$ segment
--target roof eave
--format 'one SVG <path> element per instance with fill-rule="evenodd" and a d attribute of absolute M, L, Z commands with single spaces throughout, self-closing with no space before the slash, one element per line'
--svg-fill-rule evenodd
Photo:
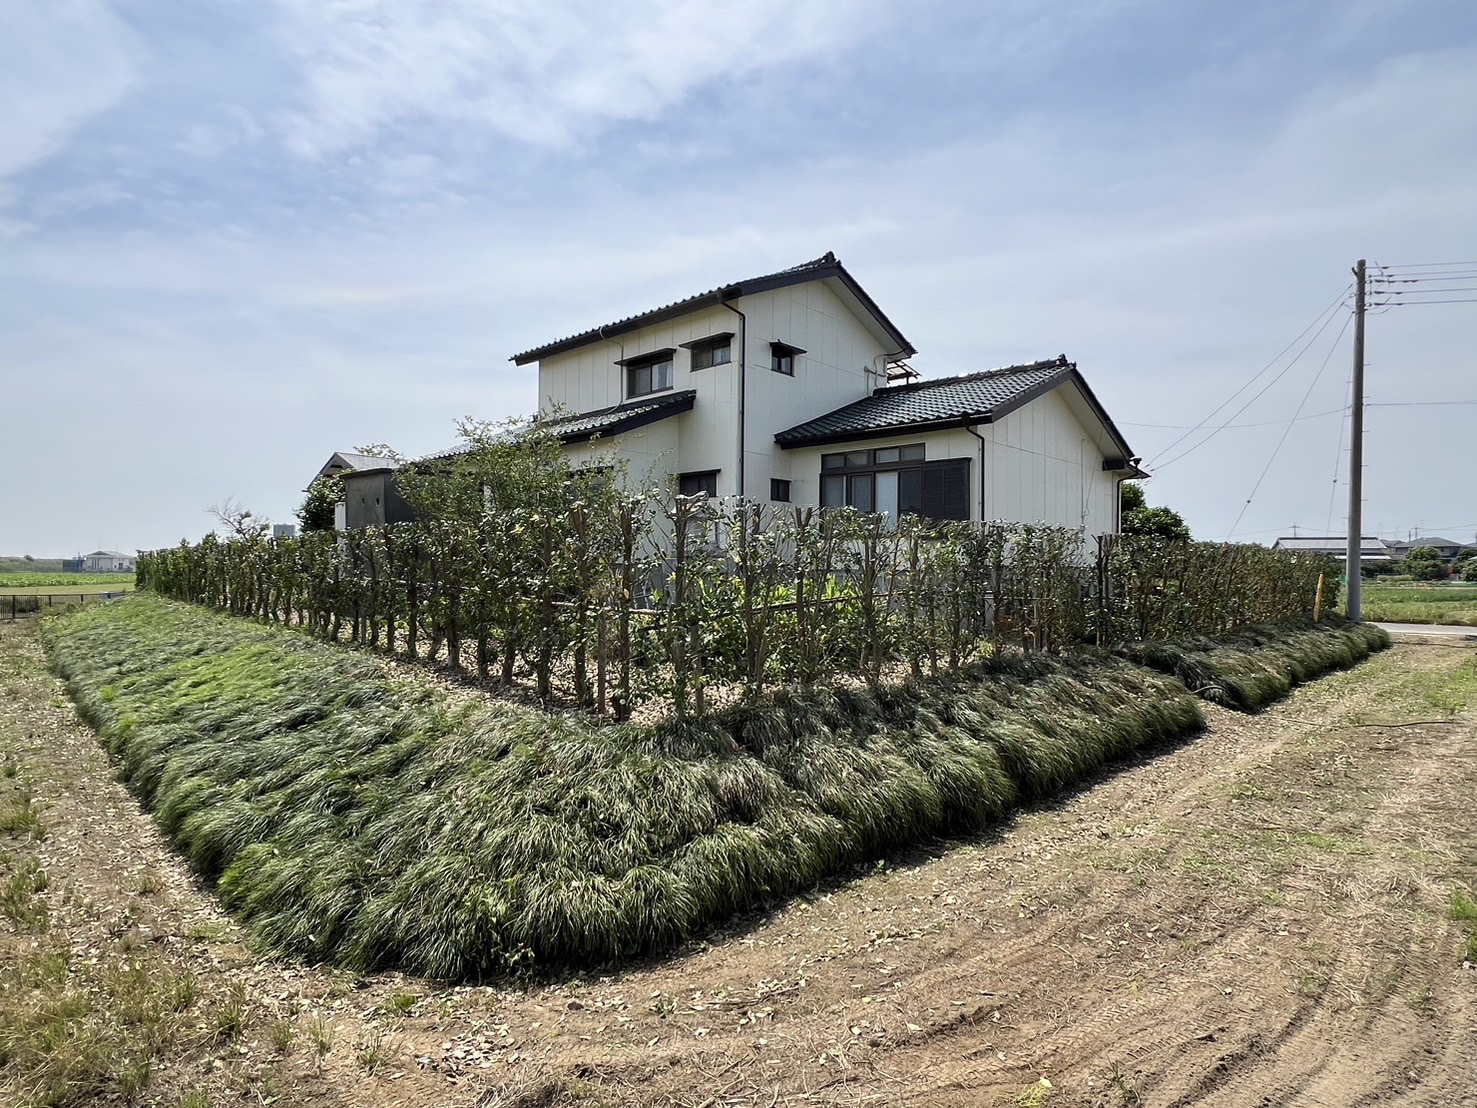
<path fill-rule="evenodd" d="M 919 421 L 849 432 L 827 433 L 789 441 L 783 440 L 778 433 L 774 441 L 783 449 L 793 449 L 896 436 L 911 433 L 951 429 L 963 426 L 977 426 L 994 422 L 993 412 L 982 412 L 956 415 L 938 419 Z"/>
<path fill-rule="evenodd" d="M 677 318 L 707 307 L 716 307 L 747 296 L 819 280 L 835 279 L 842 284 L 898 348 L 886 356 L 892 361 L 916 355 L 916 350 L 838 260 L 822 266 L 782 272 L 728 286 L 637 315 L 514 355 L 509 360 L 520 366 Z"/>

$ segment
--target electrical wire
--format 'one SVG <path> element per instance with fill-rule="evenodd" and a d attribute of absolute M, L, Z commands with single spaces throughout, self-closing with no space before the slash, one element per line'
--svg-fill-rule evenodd
<path fill-rule="evenodd" d="M 1302 399 L 1279 439 L 1227 536 L 1228 543 L 1254 498 L 1282 447 L 1285 443 L 1304 406 L 1308 401 L 1348 327 L 1351 317 L 1346 316 L 1343 324 L 1304 394 Z"/>
<path fill-rule="evenodd" d="M 1131 427 L 1180 430 L 1185 429 L 1193 430 L 1200 425 L 1170 425 L 1146 423 L 1135 423 L 1124 421 L 1116 421 L 1119 426 L 1127 426 Z M 1236 429 L 1257 428 L 1271 426 L 1280 426 L 1286 421 L 1282 420 L 1269 421 L 1252 423 L 1229 424 L 1223 429 Z M 1301 416 L 1300 420 L 1310 420 L 1344 412 L 1345 408 L 1341 407 L 1322 412 Z"/>
<path fill-rule="evenodd" d="M 1439 407 L 1456 406 L 1477 406 L 1477 400 L 1448 400 L 1446 401 L 1404 402 L 1392 402 L 1368 403 L 1365 407 L 1386 407 L 1435 406 Z"/>
<path fill-rule="evenodd" d="M 1352 412 L 1352 373 L 1346 381 L 1346 394 L 1348 401 L 1343 409 L 1344 418 L 1340 422 L 1340 428 L 1333 467 L 1333 473 L 1326 526 L 1326 530 L 1332 530 L 1332 522 L 1339 483 L 1339 476 L 1344 448 L 1344 439 Z"/>
<path fill-rule="evenodd" d="M 1198 442 L 1163 462 L 1150 461 L 1145 463 L 1145 468 L 1163 469 L 1203 446 L 1228 425 L 1238 418 L 1288 372 L 1317 340 L 1335 317 L 1336 309 L 1342 304 L 1344 296 L 1348 291 L 1347 287 L 1337 300 L 1318 317 L 1324 321 L 1307 344 L 1294 356 L 1292 360 L 1231 416 L 1227 424 L 1212 429 L 1210 433 Z M 1233 394 L 1230 398 L 1210 414 L 1212 416 L 1253 383 L 1285 354 L 1299 340 L 1294 340 L 1277 358 Z M 1193 431 L 1182 436 L 1159 453 L 1155 458 L 1161 457 L 1180 442 L 1189 437 Z M 1202 427 L 1212 417 L 1208 416 L 1195 429 Z M 1315 325 L 1310 324 L 1303 335 Z"/>

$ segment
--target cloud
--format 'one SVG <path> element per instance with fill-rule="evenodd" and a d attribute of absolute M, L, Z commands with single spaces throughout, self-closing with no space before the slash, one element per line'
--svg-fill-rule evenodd
<path fill-rule="evenodd" d="M 305 104 L 284 121 L 290 148 L 305 157 L 332 154 L 372 141 L 380 130 L 421 121 L 475 122 L 516 140 L 543 146 L 566 146 L 613 121 L 651 118 L 709 82 L 742 76 L 842 45 L 864 32 L 877 5 L 871 0 L 848 3 L 844 14 L 823 0 L 747 0 L 743 4 L 717 5 L 678 0 L 393 0 L 279 0 L 281 41 L 303 66 Z"/>
<path fill-rule="evenodd" d="M 135 82 L 140 48 L 129 31 L 101 0 L 49 0 L 45 3 L 21 3 L 6 5 L 6 33 L 0 37 L 0 114 L 0 180 L 17 174 L 55 153 L 82 123 L 118 104 Z"/>

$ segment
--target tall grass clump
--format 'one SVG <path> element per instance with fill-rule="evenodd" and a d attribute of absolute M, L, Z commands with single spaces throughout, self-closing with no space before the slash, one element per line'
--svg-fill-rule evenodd
<path fill-rule="evenodd" d="M 1192 691 L 1206 699 L 1242 711 L 1254 711 L 1287 695 L 1295 687 L 1337 669 L 1348 668 L 1391 643 L 1387 632 L 1370 624 L 1354 624 L 1337 615 L 1325 615 L 1322 620 L 1292 619 L 1273 624 L 1257 624 L 1211 636 L 1194 636 L 1170 642 L 1132 642 L 1117 647 L 1114 653 L 1146 667 L 1180 678 Z"/>
<path fill-rule="evenodd" d="M 697 719 L 600 726 L 580 712 L 557 715 L 446 691 L 422 675 L 294 633 L 142 595 L 50 622 L 45 629 L 54 664 L 135 792 L 177 848 L 257 934 L 284 954 L 362 969 L 393 967 L 442 979 L 473 978 L 523 967 L 586 966 L 660 952 L 732 915 L 797 892 L 889 850 L 986 827 L 1023 800 L 1049 795 L 1130 751 L 1182 738 L 1202 726 L 1198 704 L 1179 683 L 1107 655 L 1066 659 L 1008 653 L 932 679 L 782 689 Z"/>

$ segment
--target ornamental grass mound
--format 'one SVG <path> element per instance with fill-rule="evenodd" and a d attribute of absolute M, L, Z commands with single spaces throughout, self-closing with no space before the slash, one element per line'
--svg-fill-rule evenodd
<path fill-rule="evenodd" d="M 987 826 L 1022 801 L 1049 795 L 1131 751 L 1184 738 L 1203 726 L 1198 703 L 1179 682 L 1108 656 L 1070 660 L 1008 656 L 947 679 L 869 692 L 859 687 L 794 689 L 701 722 L 608 726 L 457 693 L 371 656 L 171 601 L 141 595 L 52 621 L 45 630 L 53 662 L 133 789 L 178 850 L 257 934 L 280 953 L 365 970 L 391 967 L 440 979 L 474 979 L 518 969 L 592 966 L 665 951 L 727 918 L 797 892 L 890 850 Z"/>
<path fill-rule="evenodd" d="M 1205 699 L 1244 712 L 1255 711 L 1287 695 L 1291 689 L 1337 669 L 1346 669 L 1391 644 L 1387 632 L 1370 624 L 1355 624 L 1338 615 L 1326 615 L 1318 622 L 1302 619 L 1254 625 L 1214 636 L 1196 636 L 1169 642 L 1134 642 L 1115 647 L 1114 653 L 1137 664 L 1180 678 L 1189 689 Z"/>

